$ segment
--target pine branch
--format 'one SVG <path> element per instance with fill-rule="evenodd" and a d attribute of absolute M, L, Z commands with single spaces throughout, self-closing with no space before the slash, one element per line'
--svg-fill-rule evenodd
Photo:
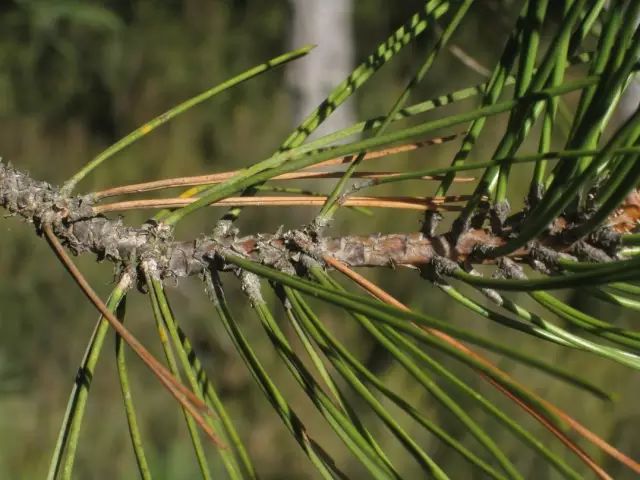
<path fill-rule="evenodd" d="M 487 228 L 471 228 L 459 235 L 454 243 L 452 233 L 430 236 L 420 233 L 400 233 L 324 238 L 305 228 L 282 233 L 257 235 L 239 238 L 236 230 L 219 231 L 193 241 L 174 241 L 170 227 L 150 222 L 137 228 L 124 225 L 121 219 L 109 219 L 95 212 L 91 196 L 67 197 L 58 189 L 45 182 L 38 181 L 6 164 L 0 163 L 0 206 L 34 224 L 39 232 L 45 224 L 50 224 L 57 238 L 75 254 L 89 252 L 118 265 L 136 265 L 143 259 L 154 259 L 162 278 L 172 277 L 177 278 L 200 274 L 210 265 L 212 259 L 224 250 L 232 250 L 269 266 L 277 266 L 284 261 L 289 262 L 297 252 L 303 251 L 319 258 L 330 256 L 352 267 L 386 267 L 400 265 L 422 267 L 432 263 L 438 257 L 458 263 L 495 263 L 489 254 L 491 249 L 505 244 L 509 236 L 526 215 L 526 210 L 513 216 L 511 229 L 503 227 L 498 235 Z M 559 217 L 543 236 L 508 255 L 517 261 L 530 263 L 540 269 L 555 270 L 559 258 L 568 253 L 595 261 L 610 261 L 615 259 L 621 246 L 620 234 L 630 232 L 640 220 L 640 192 L 634 190 L 609 218 L 605 226 L 585 238 L 572 238 L 571 232 L 580 225 L 575 219 Z"/>

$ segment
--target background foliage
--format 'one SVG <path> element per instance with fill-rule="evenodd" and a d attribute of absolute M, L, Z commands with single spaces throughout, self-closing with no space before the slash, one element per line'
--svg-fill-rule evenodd
<path fill-rule="evenodd" d="M 289 12 L 287 1 L 149 0 L 93 2 L 17 0 L 0 4 L 0 145 L 4 158 L 37 177 L 60 183 L 98 152 L 145 121 L 186 98 L 287 49 Z M 96 315 L 29 227 L 12 220 L 0 224 L 0 478 L 43 478 L 73 377 Z M 102 169 L 82 186 L 88 190 L 130 182 L 240 168 L 270 154 L 291 128 L 291 98 L 282 87 L 284 70 L 275 70 L 198 107 L 122 153 L 110 169 Z M 415 280 L 415 274 L 400 270 L 369 275 L 411 307 L 473 330 L 492 334 L 496 340 L 588 376 L 597 384 L 616 395 L 615 404 L 587 397 L 577 403 L 573 388 L 489 354 L 503 368 L 569 412 L 632 457 L 640 455 L 639 420 L 634 394 L 640 390 L 639 377 L 604 360 L 559 348 L 498 328 L 454 304 L 441 292 Z M 311 473 L 308 462 L 262 397 L 214 316 L 199 283 L 191 278 L 179 289 L 169 289 L 170 297 L 262 473 L 263 478 L 305 478 Z M 91 444 L 78 452 L 76 478 L 125 478 L 135 470 L 113 362 L 101 361 L 82 434 Z M 142 366 L 132 359 L 132 373 L 151 469 L 163 478 L 197 478 L 198 472 L 180 413 Z M 244 296 L 236 292 L 229 299 L 259 355 L 321 443 L 352 475 L 363 474 L 291 379 L 251 313 Z M 473 10 L 453 40 L 482 63 L 493 66 L 520 6 L 518 2 L 485 2 Z M 359 119 L 386 112 L 434 37 L 425 36 L 379 73 L 356 98 Z M 364 56 L 421 5 L 420 1 L 392 2 L 373 0 L 355 3 L 357 59 Z M 390 384 L 413 396 L 407 376 L 348 322 L 318 305 L 322 318 L 359 357 L 378 370 Z M 484 80 L 446 52 L 414 94 L 415 100 L 430 98 Z M 341 211 L 334 226 L 337 231 L 359 219 L 355 233 L 417 230 L 417 214 L 383 213 L 363 220 L 351 211 Z M 239 224 L 244 233 L 276 230 L 280 225 L 294 226 L 307 222 L 311 214 L 304 209 L 246 211 Z M 146 297 L 133 293 L 128 305 L 130 327 L 156 354 L 161 355 Z M 496 440 L 528 478 L 549 478 L 553 473 L 503 433 Z M 447 164 L 455 147 L 446 145 L 403 156 L 395 166 L 417 168 Z M 96 265 L 91 258 L 78 258 L 83 271 L 104 296 L 110 291 L 111 265 Z M 567 302 L 601 318 L 620 313 L 609 305 L 581 293 L 565 293 Z M 415 438 L 457 479 L 456 457 L 418 430 Z M 516 413 L 516 409 L 463 368 L 442 360 L 504 409 Z M 200 212 L 180 225 L 179 236 L 192 237 L 212 223 L 211 212 Z M 450 415 L 426 397 L 420 407 L 446 426 Z M 592 450 L 593 455 L 619 479 L 630 474 Z M 500 432 L 471 404 L 468 411 L 489 431 Z M 492 134 L 474 152 L 490 154 Z M 388 452 L 400 448 L 393 438 L 381 437 Z M 523 423 L 544 438 L 551 438 L 527 418 Z M 214 472 L 223 469 L 214 453 L 210 453 Z M 128 215 L 133 223 L 146 219 L 145 213 Z M 523 167 L 522 192 L 530 171 Z M 536 310 L 523 294 L 522 303 Z M 462 186 L 453 193 L 469 193 Z M 497 130 L 502 120 L 489 127 Z"/>

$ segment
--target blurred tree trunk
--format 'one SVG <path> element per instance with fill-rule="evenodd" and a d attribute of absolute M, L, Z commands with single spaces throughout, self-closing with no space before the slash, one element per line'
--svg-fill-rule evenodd
<path fill-rule="evenodd" d="M 290 0 L 293 14 L 292 23 L 291 44 L 295 48 L 305 44 L 316 44 L 317 46 L 310 55 L 290 65 L 287 76 L 287 80 L 294 98 L 294 120 L 296 124 L 317 107 L 320 102 L 329 94 L 333 87 L 341 82 L 353 69 L 354 48 L 352 18 L 352 0 Z M 319 130 L 320 134 L 345 127 L 355 121 L 353 101 L 348 101 L 339 108 Z"/>
<path fill-rule="evenodd" d="M 630 82 L 621 99 L 616 111 L 617 117 L 614 123 L 616 128 L 629 118 L 638 107 L 640 100 L 640 82 L 636 77 Z M 607 8 L 617 8 L 616 3 L 609 0 L 605 3 Z M 640 22 L 640 18 L 636 18 L 636 28 Z"/>

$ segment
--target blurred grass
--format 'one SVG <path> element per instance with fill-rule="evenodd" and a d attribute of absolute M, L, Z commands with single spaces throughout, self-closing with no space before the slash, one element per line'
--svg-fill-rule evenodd
<path fill-rule="evenodd" d="M 18 0 L 0 3 L 0 156 L 37 177 L 59 184 L 98 152 L 145 121 L 181 101 L 253 65 L 288 49 L 288 5 L 286 1 L 152 0 L 89 2 Z M 12 219 L 0 222 L 0 478 L 40 478 L 44 475 L 74 376 L 96 315 L 29 226 Z M 293 125 L 291 99 L 284 89 L 284 70 L 277 70 L 239 87 L 173 121 L 123 153 L 81 185 L 79 191 L 132 182 L 240 168 L 270 155 Z M 308 478 L 309 465 L 253 383 L 217 320 L 198 280 L 190 279 L 167 291 L 264 478 Z M 589 376 L 602 386 L 621 395 L 615 406 L 587 398 L 576 404 L 575 391 L 526 368 L 497 361 L 517 377 L 563 407 L 631 456 L 640 455 L 639 420 L 633 392 L 640 390 L 640 379 L 602 360 L 540 344 L 501 329 L 495 335 L 502 341 Z M 76 478 L 129 478 L 136 467 L 129 443 L 111 347 L 107 346 L 93 385 L 81 438 L 92 440 L 78 452 Z M 131 355 L 132 382 L 154 478 L 198 478 L 198 469 L 179 410 Z M 230 303 L 258 353 L 314 434 L 351 476 L 361 473 L 291 379 L 240 295 L 229 292 Z M 448 301 L 444 294 L 422 282 L 410 271 L 366 273 L 412 307 L 481 332 L 497 332 L 496 328 Z M 520 2 L 488 2 L 478 7 L 453 40 L 481 63 L 491 65 L 495 61 Z M 359 119 L 387 111 L 431 39 L 428 35 L 378 74 L 357 99 Z M 421 2 L 357 1 L 354 21 L 359 59 L 402 22 Z M 341 210 L 331 230 L 336 232 L 417 231 L 419 215 L 381 211 L 371 218 Z M 483 80 L 446 53 L 412 98 L 420 101 Z M 238 225 L 245 234 L 308 223 L 316 212 L 309 208 L 247 210 Z M 380 369 L 388 367 L 370 339 L 364 338 L 343 313 L 318 305 L 324 321 L 357 355 Z M 133 292 L 128 306 L 130 327 L 156 355 L 161 355 L 146 297 Z M 393 169 L 447 165 L 455 147 L 447 145 L 393 158 Z M 551 477 L 501 429 L 492 429 L 517 466 L 532 478 Z M 106 296 L 112 284 L 112 267 L 87 257 L 77 260 L 97 291 Z M 177 235 L 189 239 L 211 228 L 221 210 L 208 209 L 185 221 Z M 456 479 L 457 459 L 421 431 L 417 438 Z M 618 314 L 612 307 L 570 292 L 568 298 L 606 318 Z M 429 398 L 423 398 L 421 407 L 456 434 L 454 423 Z M 393 365 L 383 375 L 388 382 L 411 395 L 406 375 Z M 400 187 L 402 194 L 427 194 L 423 182 Z M 515 408 L 489 388 L 478 387 L 509 412 Z M 213 476 L 224 471 L 219 459 L 209 450 Z M 493 145 L 486 141 L 476 147 L 473 159 L 491 151 Z M 314 190 L 331 191 L 333 182 L 313 183 Z M 130 214 L 126 220 L 135 224 L 145 220 L 144 214 Z M 610 471 L 620 479 L 627 473 L 612 464 Z M 472 373 L 451 364 L 466 378 L 473 379 Z M 410 433 L 417 431 L 404 417 L 401 421 Z M 458 187 L 453 193 L 468 193 L 471 187 Z M 372 433 L 384 431 L 382 426 L 373 422 Z M 379 192 L 398 193 L 397 186 Z M 503 3 L 500 13 L 490 6 Z M 523 423 L 538 431 L 528 418 Z M 406 470 L 407 479 L 419 472 Z M 536 310 L 522 295 L 522 303 Z M 491 126 L 498 135 L 499 121 Z M 391 454 L 395 440 L 388 439 Z"/>

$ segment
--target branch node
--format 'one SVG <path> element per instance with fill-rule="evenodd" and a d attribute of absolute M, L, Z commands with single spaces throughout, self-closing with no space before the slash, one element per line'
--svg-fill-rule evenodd
<path fill-rule="evenodd" d="M 577 241 L 572 245 L 571 251 L 579 258 L 581 258 L 591 262 L 599 263 L 603 263 L 612 261 L 612 259 L 605 251 L 590 244 L 585 241 Z"/>
<path fill-rule="evenodd" d="M 559 270 L 558 260 L 562 257 L 557 251 L 546 247 L 534 241 L 528 243 L 529 256 L 528 256 L 529 264 L 537 271 L 548 274 Z"/>
<path fill-rule="evenodd" d="M 232 220 L 227 220 L 223 219 L 218 221 L 212 232 L 215 239 L 219 241 L 230 238 L 236 238 L 239 232 L 239 231 L 234 225 Z"/>
<path fill-rule="evenodd" d="M 505 223 L 509 215 L 511 208 L 509 202 L 505 199 L 494 204 L 490 209 L 490 220 L 492 232 L 495 234 L 502 234 L 503 232 Z"/>
<path fill-rule="evenodd" d="M 460 268 L 458 264 L 452 260 L 443 256 L 434 253 L 430 262 L 420 268 L 421 275 L 436 285 L 444 285 L 447 283 L 445 279 L 446 276 L 450 276 Z"/>
<path fill-rule="evenodd" d="M 507 257 L 503 257 L 498 260 L 498 269 L 496 273 L 504 278 L 509 279 L 525 279 L 527 278 L 522 267 L 511 259 Z"/>
<path fill-rule="evenodd" d="M 593 245 L 601 249 L 611 257 L 615 257 L 618 250 L 621 245 L 621 241 L 622 235 L 610 228 L 603 227 L 592 232 L 589 236 L 589 242 Z"/>
<path fill-rule="evenodd" d="M 261 304 L 265 303 L 263 297 L 262 298 L 260 279 L 256 274 L 243 270 L 239 270 L 238 274 L 237 274 L 240 279 L 242 291 L 245 293 L 253 305 Z"/>
<path fill-rule="evenodd" d="M 423 224 L 421 230 L 423 234 L 429 237 L 435 237 L 438 225 L 444 216 L 437 211 L 433 210 L 428 210 L 425 214 Z"/>
<path fill-rule="evenodd" d="M 310 226 L 310 229 L 315 232 L 319 235 L 326 230 L 331 223 L 334 217 L 329 217 L 324 215 L 322 216 L 318 216 L 315 218 Z"/>

